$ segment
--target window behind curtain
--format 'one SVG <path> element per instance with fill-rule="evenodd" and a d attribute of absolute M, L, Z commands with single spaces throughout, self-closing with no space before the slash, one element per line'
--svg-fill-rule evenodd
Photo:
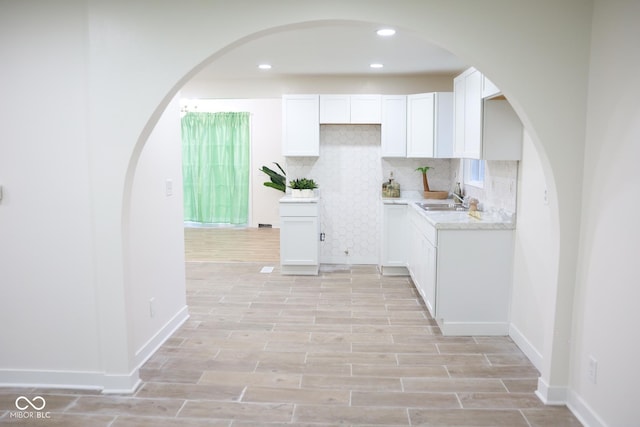
<path fill-rule="evenodd" d="M 181 122 L 184 194 L 184 220 L 193 222 L 240 225 L 248 223 L 249 173 L 250 131 L 250 112 L 201 113 L 186 113 Z"/>

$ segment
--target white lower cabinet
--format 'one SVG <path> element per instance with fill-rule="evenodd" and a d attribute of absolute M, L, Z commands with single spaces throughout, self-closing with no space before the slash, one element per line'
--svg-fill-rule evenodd
<path fill-rule="evenodd" d="M 407 260 L 408 269 L 416 287 L 429 311 L 432 317 L 436 318 L 436 269 L 437 255 L 435 243 L 435 228 L 431 227 L 413 208 L 408 207 L 410 250 Z"/>
<path fill-rule="evenodd" d="M 513 230 L 505 229 L 436 229 L 411 206 L 408 211 L 410 229 L 409 236 L 410 252 L 407 257 L 409 272 L 428 309 L 436 321 L 444 335 L 508 335 L 509 325 L 509 315 L 513 246 Z"/>
<path fill-rule="evenodd" d="M 287 202 L 280 202 L 280 250 L 281 272 L 286 275 L 317 275 L 319 268 L 319 208 L 317 202 L 303 202 L 299 203 Z"/>

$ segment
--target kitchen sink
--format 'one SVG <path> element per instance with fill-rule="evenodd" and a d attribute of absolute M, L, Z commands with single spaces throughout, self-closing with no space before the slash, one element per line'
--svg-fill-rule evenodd
<path fill-rule="evenodd" d="M 467 209 L 460 205 L 454 204 L 445 204 L 429 203 L 415 202 L 419 207 L 426 211 L 466 211 Z"/>

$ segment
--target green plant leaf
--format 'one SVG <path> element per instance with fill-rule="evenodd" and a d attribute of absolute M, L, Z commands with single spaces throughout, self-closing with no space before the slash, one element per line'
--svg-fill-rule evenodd
<path fill-rule="evenodd" d="M 286 192 L 286 188 L 284 184 L 279 184 L 272 182 L 264 182 L 263 185 L 269 187 L 276 189 L 283 192 Z"/>
<path fill-rule="evenodd" d="M 276 162 L 274 162 L 274 163 L 282 173 L 282 175 L 286 176 L 286 174 L 282 167 Z"/>
<path fill-rule="evenodd" d="M 265 182 L 264 185 L 268 187 L 274 188 L 280 191 L 286 192 L 286 176 L 280 174 L 265 166 L 261 166 L 263 167 L 259 170 L 269 176 L 271 182 Z M 275 163 L 278 167 L 284 174 L 284 171 L 279 164 Z"/>

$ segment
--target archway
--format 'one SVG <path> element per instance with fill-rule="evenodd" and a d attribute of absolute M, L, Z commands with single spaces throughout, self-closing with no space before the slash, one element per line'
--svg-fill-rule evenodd
<path fill-rule="evenodd" d="M 168 92 L 157 107 L 148 121 L 139 137 L 130 160 L 127 171 L 126 184 L 123 201 L 123 241 L 128 242 L 131 231 L 128 219 L 130 214 L 133 182 L 138 162 L 143 149 L 153 129 L 170 101 L 186 82 L 204 67 L 234 48 L 255 39 L 275 31 L 280 31 L 300 25 L 320 25 L 323 21 L 316 21 L 315 23 L 291 24 L 256 32 L 242 38 L 211 55 L 194 67 L 177 82 Z M 531 122 L 518 102 L 518 97 L 508 91 L 508 83 L 505 90 L 509 99 L 514 102 L 515 107 L 530 133 L 533 144 L 542 155 L 543 173 L 549 185 L 549 193 L 550 203 L 555 209 L 551 223 L 555 228 L 553 234 L 559 238 L 559 216 L 557 199 L 554 182 L 554 176 L 550 162 L 545 154 L 545 150 Z M 501 78 L 493 78 L 499 87 L 502 85 Z M 125 247 L 125 265 L 127 262 L 129 248 Z M 131 283 L 127 283 L 127 287 L 132 287 Z M 544 354 L 546 360 L 548 355 Z"/>

